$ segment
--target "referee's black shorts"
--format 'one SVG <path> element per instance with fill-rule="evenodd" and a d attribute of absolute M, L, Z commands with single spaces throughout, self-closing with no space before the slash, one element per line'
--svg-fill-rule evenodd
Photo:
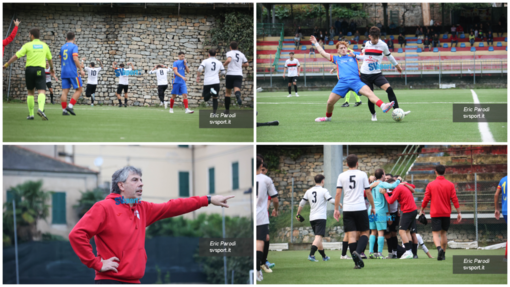
<path fill-rule="evenodd" d="M 343 211 L 344 232 L 359 231 L 361 232 L 369 230 L 369 221 L 368 214 L 367 210 L 364 210 L 360 211 Z"/>
<path fill-rule="evenodd" d="M 381 74 L 383 73 L 371 74 L 365 74 L 361 73 L 360 76 L 361 81 L 365 83 L 373 92 L 374 88 L 374 85 L 378 87 L 380 87 L 384 85 L 389 83 L 386 78 Z"/>
<path fill-rule="evenodd" d="M 46 90 L 46 79 L 45 68 L 41 67 L 37 67 L 29 66 L 30 67 L 26 67 L 25 74 L 25 75 L 27 90 L 33 90 L 34 88 L 37 90 Z"/>

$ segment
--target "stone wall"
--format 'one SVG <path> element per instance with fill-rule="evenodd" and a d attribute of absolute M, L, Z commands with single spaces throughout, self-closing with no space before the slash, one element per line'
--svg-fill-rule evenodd
<path fill-rule="evenodd" d="M 320 174 L 324 174 L 324 163 L 323 146 L 315 146 L 313 147 L 307 147 L 305 152 L 298 159 L 294 160 L 284 155 L 280 156 L 280 161 L 278 169 L 281 172 L 269 171 L 267 175 L 272 178 L 276 188 L 279 193 L 280 211 L 290 210 L 292 185 L 292 178 L 294 178 L 294 204 L 296 208 L 307 190 L 315 185 L 314 180 L 315 175 Z M 405 146 L 349 146 L 349 154 L 357 154 L 359 161 L 359 168 L 369 174 L 373 174 L 377 168 L 381 168 L 385 165 L 395 161 L 398 157 L 398 154 L 402 152 Z M 348 170 L 345 160 L 343 170 Z M 346 155 L 346 147 L 344 147 L 344 155 Z M 330 191 L 333 195 L 335 191 Z"/>
<path fill-rule="evenodd" d="M 406 27 L 413 26 L 417 26 L 422 25 L 429 26 L 429 23 L 423 23 L 423 19 L 421 3 L 388 3 L 387 11 L 388 15 L 388 25 L 391 24 L 390 11 L 398 11 L 399 19 L 398 23 L 395 22 L 396 25 L 401 25 L 402 21 L 402 16 L 405 10 L 408 10 L 405 15 L 406 20 L 405 25 Z M 364 8 L 368 15 L 368 23 L 376 24 L 377 23 L 384 23 L 384 11 L 382 3 L 366 3 Z M 436 22 L 441 22 L 442 17 L 440 9 L 442 4 L 436 3 L 430 3 L 430 10 L 431 18 Z M 445 24 L 449 26 L 449 19 L 451 18 L 445 16 Z"/>
<path fill-rule="evenodd" d="M 4 6 L 3 17 L 3 30 L 5 35 L 15 9 L 21 23 L 16 39 L 5 49 L 4 64 L 25 43 L 29 41 L 28 32 L 33 26 L 41 29 L 41 40 L 49 45 L 56 68 L 56 75 L 60 78 L 60 61 L 58 56 L 61 46 L 66 43 L 65 36 L 70 30 L 75 32 L 80 58 L 87 57 L 86 64 L 98 58 L 104 63 L 105 71 L 101 71 L 96 92 L 96 103 L 109 105 L 118 103 L 115 94 L 118 81 L 111 66 L 113 62 L 122 63 L 133 62 L 135 70 L 143 70 L 142 76 L 129 76 L 129 105 L 148 106 L 159 104 L 156 76 L 147 74 L 156 64 L 172 65 L 177 58 L 180 51 L 185 52 L 187 61 L 191 71 L 187 76 L 189 103 L 192 108 L 203 102 L 201 98 L 203 82 L 197 84 L 196 79 L 197 69 L 202 60 L 208 57 L 207 48 L 204 44 L 210 30 L 215 24 L 215 16 L 227 12 L 225 8 L 213 8 L 213 4 L 203 4 L 201 8 L 169 8 L 165 7 L 151 8 L 119 6 L 104 5 L 82 6 L 78 7 L 67 4 L 49 4 L 45 6 L 37 4 L 28 4 Z M 10 98 L 26 101 L 26 89 L 24 71 L 25 57 L 12 65 L 12 72 Z M 253 64 L 245 69 L 242 95 L 244 104 L 253 105 Z M 61 93 L 61 84 L 52 82 L 58 103 Z M 8 69 L 3 76 L 4 98 L 6 94 L 8 76 Z M 220 96 L 225 94 L 225 80 L 222 79 Z M 225 61 L 225 51 L 216 56 L 221 62 Z M 171 86 L 166 92 L 166 100 L 170 96 Z M 177 104 L 182 103 L 182 97 L 177 97 Z M 241 9 L 251 14 L 253 10 Z M 83 95 L 86 104 L 90 100 Z M 246 55 L 250 60 L 254 55 Z M 86 85 L 86 78 L 81 80 Z M 221 96 L 220 101 L 225 97 Z"/>

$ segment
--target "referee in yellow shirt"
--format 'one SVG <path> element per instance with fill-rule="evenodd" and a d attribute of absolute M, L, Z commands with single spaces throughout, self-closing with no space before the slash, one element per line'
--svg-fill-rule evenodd
<path fill-rule="evenodd" d="M 26 84 L 28 92 L 27 102 L 29 113 L 27 120 L 34 120 L 34 108 L 35 104 L 34 99 L 34 89 L 38 89 L 38 106 L 39 108 L 37 114 L 44 120 L 48 120 L 47 116 L 42 112 L 44 111 L 46 84 L 46 77 L 45 72 L 46 64 L 46 60 L 48 60 L 50 67 L 50 73 L 53 77 L 55 74 L 53 66 L 52 57 L 50 50 L 47 44 L 39 40 L 40 32 L 38 28 L 34 28 L 29 31 L 30 40 L 31 41 L 23 45 L 21 49 L 3 66 L 5 69 L 19 58 L 27 55 L 25 72 Z"/>

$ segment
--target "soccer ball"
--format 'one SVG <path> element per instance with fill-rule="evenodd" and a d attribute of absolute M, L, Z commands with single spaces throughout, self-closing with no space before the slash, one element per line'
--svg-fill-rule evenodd
<path fill-rule="evenodd" d="M 402 109 L 398 108 L 396 109 L 394 109 L 392 113 L 392 117 L 395 121 L 399 122 L 402 121 L 405 116 L 404 111 Z"/>

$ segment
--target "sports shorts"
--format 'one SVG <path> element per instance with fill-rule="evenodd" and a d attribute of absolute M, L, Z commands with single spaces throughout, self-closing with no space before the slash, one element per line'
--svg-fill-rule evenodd
<path fill-rule="evenodd" d="M 256 233 L 256 240 L 259 240 L 266 241 L 267 236 L 269 233 L 269 225 L 267 224 L 263 225 L 261 225 L 257 226 Z"/>
<path fill-rule="evenodd" d="M 27 90 L 33 90 L 34 88 L 37 90 L 45 90 L 46 88 L 46 78 L 45 69 L 41 67 L 34 67 L 28 66 L 30 67 L 26 67 L 25 74 L 25 75 Z"/>
<path fill-rule="evenodd" d="M 387 228 L 387 216 L 385 212 L 377 212 L 376 215 L 372 215 L 370 214 L 368 215 L 369 219 L 369 226 L 370 230 L 386 230 Z"/>
<path fill-rule="evenodd" d="M 323 219 L 320 219 L 316 220 L 310 221 L 311 226 L 313 231 L 315 235 L 325 236 L 326 222 L 328 220 Z"/>
<path fill-rule="evenodd" d="M 400 225 L 399 229 L 402 230 L 410 230 L 410 233 L 416 233 L 416 222 L 417 210 L 414 210 L 414 211 L 407 213 L 402 213 L 401 222 L 400 220 Z"/>
<path fill-rule="evenodd" d="M 120 94 L 118 95 L 122 94 L 122 92 L 123 90 L 125 94 L 126 93 L 128 92 L 128 85 L 125 85 L 119 84 L 117 88 L 117 94 Z"/>
<path fill-rule="evenodd" d="M 75 89 L 81 88 L 83 86 L 82 82 L 81 77 L 76 77 L 72 78 L 62 78 L 62 89 L 70 89 L 71 87 Z"/>
<path fill-rule="evenodd" d="M 173 95 L 177 95 L 188 94 L 188 92 L 187 87 L 185 83 L 174 83 L 173 86 L 171 93 Z"/>
<path fill-rule="evenodd" d="M 343 214 L 344 231 L 346 232 L 357 231 L 365 231 L 369 230 L 369 220 L 367 210 L 363 210 L 359 211 L 344 211 Z"/>
<path fill-rule="evenodd" d="M 97 85 L 87 84 L 86 89 L 86 97 L 91 97 L 91 95 L 95 93 Z"/>
<path fill-rule="evenodd" d="M 374 85 L 378 87 L 380 87 L 384 85 L 389 83 L 386 78 L 381 74 L 383 73 L 371 74 L 365 74 L 361 73 L 360 76 L 361 81 L 365 83 L 373 92 L 374 88 Z"/>
<path fill-rule="evenodd" d="M 431 220 L 432 227 L 432 231 L 439 231 L 443 230 L 448 231 L 450 224 L 450 217 L 432 217 Z"/>
<path fill-rule="evenodd" d="M 202 97 L 203 97 L 205 102 L 210 101 L 208 100 L 212 97 L 218 97 L 218 95 L 220 88 L 220 84 L 218 83 L 219 84 L 205 85 L 203 87 Z M 211 89 L 215 89 L 213 90 L 217 93 L 215 94 L 213 93 Z"/>
<path fill-rule="evenodd" d="M 52 88 L 52 82 L 50 81 L 51 82 L 46 82 L 46 86 L 48 89 Z"/>
<path fill-rule="evenodd" d="M 359 79 L 347 79 L 343 80 L 339 80 L 335 87 L 333 88 L 332 93 L 334 93 L 342 98 L 344 98 L 347 93 L 351 90 L 359 94 L 359 90 L 366 84 Z"/>
<path fill-rule="evenodd" d="M 288 77 L 288 83 L 293 83 L 297 82 L 298 77 L 296 76 L 294 77 Z"/>
<path fill-rule="evenodd" d="M 227 89 L 231 89 L 235 87 L 241 89 L 242 86 L 243 76 L 233 75 L 227 75 L 226 78 L 226 87 Z"/>

